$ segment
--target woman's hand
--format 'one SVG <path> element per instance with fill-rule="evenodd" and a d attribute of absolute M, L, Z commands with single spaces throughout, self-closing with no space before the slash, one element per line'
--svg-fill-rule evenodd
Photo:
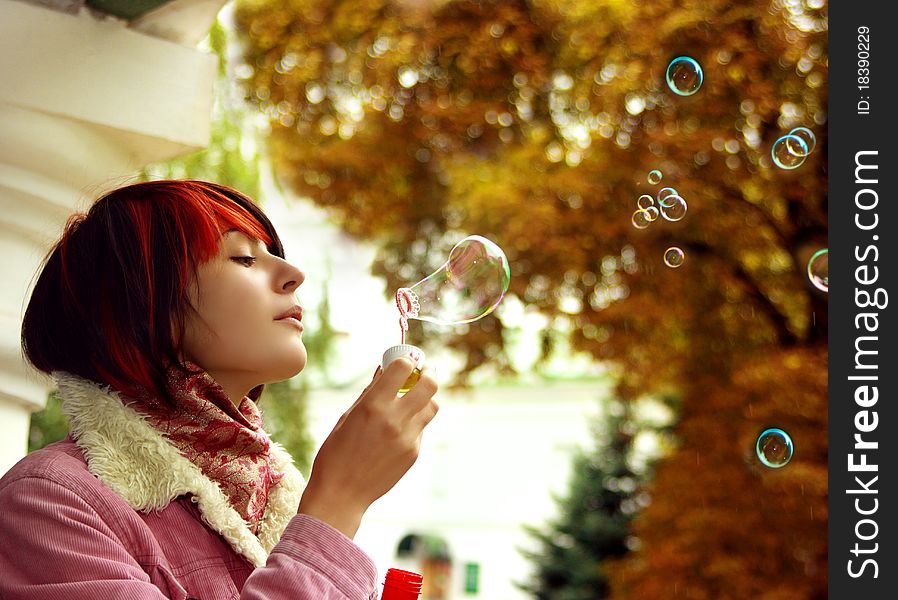
<path fill-rule="evenodd" d="M 363 514 L 373 502 L 391 489 L 416 461 L 424 428 L 436 415 L 438 406 L 433 397 L 438 388 L 431 370 L 425 365 L 415 386 L 401 398 L 397 392 L 415 368 L 414 361 L 409 357 L 401 357 L 388 365 L 384 372 L 376 371 L 373 380 L 356 401 L 341 417 L 317 454 L 298 512 L 312 516 L 331 525 L 351 538 L 355 535 Z"/>

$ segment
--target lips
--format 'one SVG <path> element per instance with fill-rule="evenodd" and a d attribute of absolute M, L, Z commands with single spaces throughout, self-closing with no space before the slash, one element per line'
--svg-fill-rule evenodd
<path fill-rule="evenodd" d="M 302 318 L 302 307 L 295 305 L 283 312 L 274 319 L 276 320 L 280 320 L 288 318 L 293 318 L 301 322 Z"/>

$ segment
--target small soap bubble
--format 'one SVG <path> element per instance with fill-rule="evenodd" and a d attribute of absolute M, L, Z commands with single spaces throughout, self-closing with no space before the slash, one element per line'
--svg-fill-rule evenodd
<path fill-rule="evenodd" d="M 788 134 L 779 138 L 774 144 L 771 150 L 771 156 L 774 162 L 778 167 L 788 170 L 794 169 L 803 164 L 808 154 L 808 146 L 802 138 L 796 135 Z"/>
<path fill-rule="evenodd" d="M 664 254 L 664 263 L 669 267 L 674 268 L 678 268 L 684 263 L 685 257 L 683 250 L 677 247 L 669 247 Z"/>
<path fill-rule="evenodd" d="M 653 185 L 658 183 L 662 180 L 663 176 L 662 172 L 656 169 L 649 172 L 647 178 L 648 182 Z"/>
<path fill-rule="evenodd" d="M 666 220 L 674 222 L 681 220 L 685 216 L 688 207 L 685 200 L 681 197 L 677 195 L 670 195 L 665 198 L 663 203 L 661 203 L 660 212 L 661 214 Z"/>
<path fill-rule="evenodd" d="M 793 443 L 791 438 L 784 430 L 777 428 L 768 428 L 762 432 L 758 438 L 756 445 L 756 452 L 759 459 L 765 466 L 772 468 L 780 468 L 784 466 L 791 460 L 793 453 Z"/>
<path fill-rule="evenodd" d="M 675 93 L 682 96 L 690 96 L 697 92 L 701 86 L 703 81 L 703 72 L 701 66 L 694 58 L 684 56 L 673 59 L 669 65 L 666 74 L 667 83 L 670 89 Z"/>
<path fill-rule="evenodd" d="M 644 194 L 638 198 L 637 203 L 638 208 L 642 209 L 646 209 L 654 206 L 655 202 L 654 198 L 648 194 Z"/>
<path fill-rule="evenodd" d="M 648 227 L 652 220 L 644 209 L 639 209 L 632 214 L 631 221 L 633 226 L 639 229 L 644 229 Z"/>
<path fill-rule="evenodd" d="M 646 219 L 652 222 L 656 220 L 659 215 L 659 211 L 657 207 L 652 206 L 647 208 L 643 209 L 646 214 Z"/>
<path fill-rule="evenodd" d="M 805 144 L 804 148 L 789 141 L 789 149 L 791 153 L 802 156 L 802 152 L 806 151 L 805 156 L 813 151 L 816 146 L 816 138 L 813 132 L 809 129 L 805 127 L 795 127 L 788 135 L 800 138 Z"/>
<path fill-rule="evenodd" d="M 828 248 L 817 251 L 811 258 L 808 263 L 807 268 L 808 275 L 811 282 L 814 286 L 823 291 L 828 292 Z"/>
<path fill-rule="evenodd" d="M 667 198 L 671 196 L 678 196 L 677 190 L 671 187 L 665 187 L 658 191 L 657 197 L 659 205 L 663 207 L 667 201 Z"/>

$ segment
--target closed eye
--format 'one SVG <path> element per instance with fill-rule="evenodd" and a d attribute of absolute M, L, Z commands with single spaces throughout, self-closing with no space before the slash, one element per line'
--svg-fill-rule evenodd
<path fill-rule="evenodd" d="M 232 257 L 232 260 L 241 264 L 248 267 L 253 265 L 256 262 L 256 258 L 251 256 L 238 256 L 236 257 Z"/>

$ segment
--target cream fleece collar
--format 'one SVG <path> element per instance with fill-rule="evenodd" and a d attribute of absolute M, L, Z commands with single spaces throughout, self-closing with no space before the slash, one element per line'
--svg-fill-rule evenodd
<path fill-rule="evenodd" d="M 305 483 L 303 477 L 293 465 L 291 456 L 279 444 L 271 442 L 271 467 L 285 475 L 270 491 L 267 506 L 257 537 L 233 508 L 220 488 L 195 465 L 185 458 L 135 411 L 124 404 L 116 392 L 70 373 L 56 372 L 55 377 L 65 413 L 70 421 L 71 435 L 84 454 L 90 471 L 137 511 L 161 510 L 180 495 L 191 494 L 207 524 L 223 536 L 233 549 L 257 567 L 264 565 L 271 550 L 296 512 Z"/>

